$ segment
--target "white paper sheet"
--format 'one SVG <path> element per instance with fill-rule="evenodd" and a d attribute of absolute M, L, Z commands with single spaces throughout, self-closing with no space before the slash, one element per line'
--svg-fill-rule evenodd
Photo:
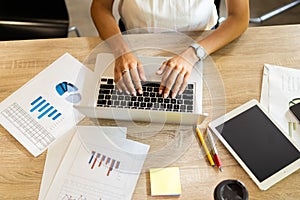
<path fill-rule="evenodd" d="M 300 98 L 300 70 L 284 67 L 267 64 L 265 64 L 263 77 L 261 97 L 260 102 L 283 129 L 287 135 L 291 137 L 295 141 L 298 146 L 300 146 L 300 126 L 297 120 L 289 110 L 289 102 L 295 98 Z"/>
<path fill-rule="evenodd" d="M 82 87 L 85 78 L 94 79 L 94 73 L 84 66 L 67 52 L 15 92 L 0 103 L 0 123 L 5 128 L 33 155 L 37 156 L 47 149 L 49 145 L 76 125 L 84 116 L 73 108 L 73 104 L 79 103 L 85 92 Z"/>
<path fill-rule="evenodd" d="M 121 137 L 108 137 L 101 127 L 78 127 L 75 133 L 52 183 L 45 199 L 86 199 L 131 199 L 133 193 L 141 170 L 150 146 L 130 140 L 125 139 Z"/>
<path fill-rule="evenodd" d="M 39 200 L 44 200 L 56 173 L 58 169 L 70 142 L 76 131 L 75 127 L 69 131 L 52 144 L 48 149 L 45 163 L 44 168 L 43 175 L 40 187 L 39 198 Z"/>
<path fill-rule="evenodd" d="M 47 153 L 42 180 L 40 188 L 39 199 L 40 200 L 44 200 L 53 180 L 58 169 L 72 139 L 76 131 L 77 127 L 75 127 L 69 131 L 60 138 L 48 148 Z M 126 139 L 126 132 L 127 128 L 125 127 L 104 127 L 102 126 L 98 129 L 102 129 L 104 133 L 106 133 L 108 137 L 113 137 L 122 138 Z"/>

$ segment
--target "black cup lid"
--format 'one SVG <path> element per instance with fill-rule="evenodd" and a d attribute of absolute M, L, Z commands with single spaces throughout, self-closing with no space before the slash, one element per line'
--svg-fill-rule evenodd
<path fill-rule="evenodd" d="M 214 199 L 217 200 L 248 200 L 248 192 L 244 184 L 237 180 L 225 180 L 221 182 L 220 182 L 215 189 L 214 194 Z"/>

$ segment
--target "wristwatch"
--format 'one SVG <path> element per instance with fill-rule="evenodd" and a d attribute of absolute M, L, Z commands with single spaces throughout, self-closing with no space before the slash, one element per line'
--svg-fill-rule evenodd
<path fill-rule="evenodd" d="M 200 59 L 198 60 L 204 60 L 207 56 L 207 54 L 205 50 L 202 46 L 197 43 L 194 43 L 189 46 L 192 47 L 195 51 L 196 56 Z"/>

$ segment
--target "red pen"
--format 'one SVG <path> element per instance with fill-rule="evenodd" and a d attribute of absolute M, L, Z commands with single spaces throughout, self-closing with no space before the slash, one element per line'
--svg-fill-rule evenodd
<path fill-rule="evenodd" d="M 217 167 L 218 167 L 221 172 L 223 171 L 221 161 L 219 156 L 218 153 L 214 140 L 214 139 L 208 127 L 207 130 L 209 141 L 211 145 L 212 148 L 213 158 Z"/>

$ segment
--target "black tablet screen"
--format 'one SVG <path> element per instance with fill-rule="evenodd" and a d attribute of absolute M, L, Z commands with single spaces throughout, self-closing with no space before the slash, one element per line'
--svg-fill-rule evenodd
<path fill-rule="evenodd" d="M 221 134 L 227 142 L 238 155 L 257 178 L 261 182 L 294 161 L 300 158 L 300 153 L 271 121 L 260 109 L 258 106 L 254 106 L 246 111 L 231 119 L 216 128 Z"/>

